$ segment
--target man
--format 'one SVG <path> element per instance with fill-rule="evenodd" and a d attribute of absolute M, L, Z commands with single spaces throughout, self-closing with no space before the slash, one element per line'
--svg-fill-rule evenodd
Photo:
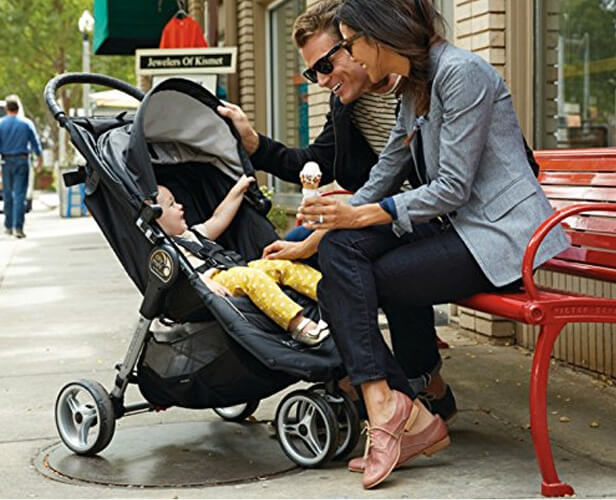
<path fill-rule="evenodd" d="M 32 151 L 38 156 L 37 170 L 40 171 L 42 165 L 41 158 L 41 146 L 34 125 L 29 119 L 18 116 L 20 107 L 19 99 L 15 94 L 6 98 L 5 105 L 7 114 L 0 122 L 0 154 L 3 160 L 2 175 L 5 221 L 4 220 L 5 233 L 20 238 L 24 238 L 25 201 L 28 183 L 29 171 L 29 156 Z"/>
<path fill-rule="evenodd" d="M 310 81 L 331 91 L 330 108 L 323 130 L 313 143 L 305 148 L 290 148 L 255 131 L 244 112 L 237 106 L 230 104 L 218 109 L 221 114 L 233 121 L 255 168 L 268 172 L 286 181 L 299 184 L 299 173 L 306 161 L 316 161 L 321 167 L 323 184 L 335 181 L 344 188 L 355 192 L 367 181 L 371 169 L 385 145 L 396 120 L 398 105 L 396 93 L 401 77 L 392 74 L 376 86 L 372 85 L 365 71 L 342 46 L 342 38 L 334 17 L 342 0 L 320 0 L 295 20 L 293 38 L 307 66 L 304 76 Z M 430 352 L 422 352 L 419 348 L 421 337 L 435 338 L 434 313 L 430 306 L 410 314 L 408 310 L 385 309 L 391 332 L 394 353 L 417 392 L 425 391 L 425 399 L 432 411 L 441 415 L 445 421 L 451 420 L 456 412 L 455 398 L 438 373 L 441 365 L 435 342 Z M 315 254 L 320 240 L 319 231 L 309 235 L 299 227 L 286 237 L 295 241 L 276 241 L 265 249 L 263 256 L 290 260 L 305 259 Z"/>

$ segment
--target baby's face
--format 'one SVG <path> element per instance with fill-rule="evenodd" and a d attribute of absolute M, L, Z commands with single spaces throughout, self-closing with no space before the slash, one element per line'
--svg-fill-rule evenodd
<path fill-rule="evenodd" d="M 184 233 L 188 228 L 187 224 L 184 218 L 184 214 L 182 205 L 176 202 L 171 192 L 165 186 L 159 186 L 159 193 L 157 197 L 157 203 L 163 208 L 163 213 L 157 220 L 162 229 L 170 236 L 178 236 Z"/>

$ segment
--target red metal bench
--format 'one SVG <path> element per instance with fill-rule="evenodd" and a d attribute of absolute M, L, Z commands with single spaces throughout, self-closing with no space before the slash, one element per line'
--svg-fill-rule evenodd
<path fill-rule="evenodd" d="M 560 481 L 556 471 L 550 444 L 547 423 L 546 393 L 551 354 L 554 343 L 566 323 L 583 322 L 616 323 L 616 299 L 594 297 L 538 287 L 534 282 L 532 264 L 538 248 L 549 231 L 558 224 L 563 224 L 571 240 L 571 247 L 546 263 L 542 268 L 569 274 L 602 280 L 616 283 L 616 195 L 616 148 L 604 149 L 546 151 L 535 153 L 541 167 L 539 180 L 556 212 L 539 227 L 528 244 L 522 267 L 524 289 L 518 293 L 498 294 L 479 294 L 458 303 L 464 306 L 541 327 L 533 359 L 530 380 L 529 400 L 531 431 L 538 463 L 543 480 L 541 490 L 544 496 L 572 495 L 574 491 L 570 485 Z"/>

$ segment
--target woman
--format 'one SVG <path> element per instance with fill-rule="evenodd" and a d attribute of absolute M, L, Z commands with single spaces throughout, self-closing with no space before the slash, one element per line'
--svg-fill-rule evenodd
<path fill-rule="evenodd" d="M 518 285 L 525 246 L 536 228 L 553 211 L 527 163 L 521 134 L 508 90 L 498 73 L 480 57 L 447 44 L 436 30 L 441 19 L 429 0 L 345 0 L 338 14 L 345 47 L 375 82 L 390 72 L 407 75 L 399 119 L 368 181 L 347 203 L 326 198 L 317 198 L 304 202 L 300 215 L 306 227 L 331 230 L 319 244 L 319 260 L 324 277 L 319 286 L 319 300 L 352 382 L 361 387 L 369 416 L 370 438 L 364 459 L 352 460 L 349 469 L 364 470 L 363 487 L 370 488 L 385 480 L 397 464 L 421 454 L 432 454 L 448 444 L 446 429 L 420 405 L 379 333 L 377 321 L 378 302 L 414 307 L 455 301 L 479 292 L 499 290 Z M 535 261 L 537 267 L 569 245 L 560 227 L 546 239 Z M 416 189 L 392 196 L 407 177 L 415 180 Z"/>

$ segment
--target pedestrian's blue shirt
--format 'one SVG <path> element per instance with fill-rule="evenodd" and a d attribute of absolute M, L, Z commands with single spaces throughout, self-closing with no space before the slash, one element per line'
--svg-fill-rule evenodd
<path fill-rule="evenodd" d="M 10 115 L 0 119 L 0 155 L 7 155 L 26 154 L 32 152 L 40 156 L 41 152 L 41 146 L 33 124 L 29 119 Z"/>

